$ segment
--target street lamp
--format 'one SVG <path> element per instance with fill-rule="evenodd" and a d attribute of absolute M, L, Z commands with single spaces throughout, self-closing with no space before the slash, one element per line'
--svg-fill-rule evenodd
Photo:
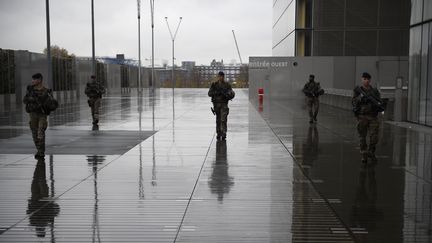
<path fill-rule="evenodd" d="M 91 0 L 91 11 L 92 29 L 92 75 L 96 75 L 96 68 L 95 51 L 95 41 L 94 24 L 94 0 Z"/>
<path fill-rule="evenodd" d="M 152 89 L 153 94 L 154 92 L 155 85 L 154 72 L 154 0 L 150 0 L 151 14 L 151 19 L 152 37 L 152 57 L 151 61 L 152 69 L 151 73 Z"/>
<path fill-rule="evenodd" d="M 182 19 L 182 17 L 179 17 L 179 22 L 178 24 L 175 32 L 174 35 L 173 35 L 168 22 L 168 17 L 165 17 L 166 23 L 168 27 L 171 36 L 172 42 L 172 86 L 173 84 L 172 89 L 173 97 L 174 99 L 174 88 L 175 84 L 174 77 L 174 70 L 175 66 L 174 59 L 175 61 L 174 50 L 174 44 L 176 36 L 177 36 L 178 30 L 180 26 Z"/>
<path fill-rule="evenodd" d="M 49 7 L 49 0 L 46 0 L 46 18 L 47 44 L 47 60 L 48 70 L 47 79 L 48 87 L 52 89 L 54 88 L 51 76 L 52 76 L 52 70 L 51 53 L 50 34 L 50 26 Z"/>
<path fill-rule="evenodd" d="M 138 61 L 138 94 L 140 94 L 141 90 L 141 43 L 140 20 L 140 5 L 141 1 L 139 0 L 137 0 L 137 7 L 138 13 L 137 17 L 138 21 Z"/>

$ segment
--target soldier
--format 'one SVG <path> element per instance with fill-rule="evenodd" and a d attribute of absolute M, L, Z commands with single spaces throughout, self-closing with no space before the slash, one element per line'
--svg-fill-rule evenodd
<path fill-rule="evenodd" d="M 103 94 L 105 94 L 105 89 L 102 84 L 96 80 L 96 76 L 92 75 L 91 77 L 91 81 L 87 83 L 85 91 L 85 93 L 88 97 L 88 104 L 91 109 L 92 119 L 93 120 L 92 124 L 97 127 L 99 120 L 99 111 L 101 104 L 101 99 Z"/>
<path fill-rule="evenodd" d="M 378 141 L 379 129 L 380 123 L 377 115 L 385 109 L 385 104 L 382 102 L 379 90 L 371 86 L 371 75 L 366 72 L 362 74 L 362 85 L 355 88 L 353 93 L 352 104 L 354 113 L 358 121 L 357 128 L 360 140 L 360 152 L 362 156 L 362 162 L 366 164 L 369 156 L 373 162 L 376 162 L 375 152 Z M 369 146 L 368 146 L 366 137 L 369 132 Z"/>
<path fill-rule="evenodd" d="M 210 88 L 208 92 L 208 96 L 210 96 L 213 104 L 212 112 L 216 115 L 216 124 L 217 140 L 226 140 L 227 124 L 227 117 L 229 113 L 228 102 L 234 98 L 235 94 L 230 84 L 224 80 L 224 74 L 222 71 L 218 73 L 218 81 L 212 83 Z"/>
<path fill-rule="evenodd" d="M 37 73 L 32 76 L 32 84 L 27 86 L 27 92 L 23 99 L 23 102 L 26 106 L 26 112 L 28 112 L 30 117 L 30 121 L 29 123 L 34 143 L 37 149 L 37 153 L 35 155 L 35 159 L 44 159 L 45 155 L 45 132 L 47 128 L 48 124 L 47 117 L 49 113 L 57 108 L 58 104 L 52 97 L 52 93 L 51 89 L 44 87 L 43 83 L 43 77 L 41 73 Z"/>
<path fill-rule="evenodd" d="M 303 92 L 306 96 L 306 100 L 309 113 L 309 117 L 310 119 L 309 123 L 313 124 L 312 123 L 317 121 L 317 116 L 319 109 L 319 96 L 324 94 L 324 90 L 321 87 L 319 82 L 315 82 L 314 79 L 315 76 L 311 74 L 310 76 L 309 74 L 309 82 L 304 85 Z"/>

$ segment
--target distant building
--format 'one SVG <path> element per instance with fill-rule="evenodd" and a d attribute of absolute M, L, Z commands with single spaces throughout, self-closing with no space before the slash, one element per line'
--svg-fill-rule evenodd
<path fill-rule="evenodd" d="M 409 33 L 410 0 L 281 0 L 273 0 L 273 29 L 272 52 L 273 56 L 408 56 Z M 413 2 L 424 2 L 417 0 Z"/>
<path fill-rule="evenodd" d="M 241 66 L 239 65 L 224 65 L 223 59 L 219 62 L 214 59 L 211 63 L 210 66 L 203 65 L 197 66 L 195 66 L 195 71 L 199 77 L 200 80 L 205 81 L 215 79 L 219 71 L 223 71 L 225 74 L 225 80 L 229 82 L 233 82 L 239 78 Z"/>
<path fill-rule="evenodd" d="M 222 70 L 225 74 L 225 80 L 232 83 L 241 79 L 242 81 L 242 87 L 247 87 L 247 79 L 248 72 L 247 65 L 240 66 L 232 64 L 228 65 L 224 65 L 223 60 L 219 61 L 214 60 L 208 65 L 198 65 L 198 67 L 194 61 L 183 61 L 181 67 L 175 67 L 175 83 L 176 87 L 187 87 L 191 88 L 200 87 L 208 87 L 212 81 L 216 80 L 217 74 Z M 161 87 L 172 87 L 172 67 L 166 66 L 162 68 L 156 68 L 156 80 Z"/>
<path fill-rule="evenodd" d="M 125 59 L 125 55 L 123 54 L 116 54 L 116 59 L 120 60 L 124 60 Z"/>

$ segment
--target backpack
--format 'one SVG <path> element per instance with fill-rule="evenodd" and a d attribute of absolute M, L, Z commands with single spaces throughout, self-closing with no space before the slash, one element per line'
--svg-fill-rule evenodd
<path fill-rule="evenodd" d="M 46 109 L 50 112 L 54 111 L 58 108 L 59 104 L 57 100 L 52 96 L 52 90 L 49 90 L 48 93 L 48 99 L 46 101 L 45 105 Z"/>

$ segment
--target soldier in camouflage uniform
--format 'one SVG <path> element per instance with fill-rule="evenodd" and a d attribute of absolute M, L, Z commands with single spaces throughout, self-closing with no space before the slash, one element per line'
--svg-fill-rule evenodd
<path fill-rule="evenodd" d="M 51 111 L 47 106 L 47 102 L 49 101 L 52 91 L 44 86 L 42 82 L 43 78 L 42 74 L 37 73 L 32 76 L 32 84 L 27 87 L 27 92 L 23 99 L 23 102 L 26 106 L 26 112 L 28 112 L 30 117 L 30 121 L 29 123 L 34 143 L 37 149 L 37 153 L 35 155 L 35 159 L 44 159 L 45 155 L 45 132 L 47 128 L 48 124 L 47 117 Z"/>
<path fill-rule="evenodd" d="M 304 85 L 303 92 L 306 96 L 306 101 L 309 113 L 310 121 L 308 121 L 312 124 L 315 120 L 316 123 L 317 119 L 317 115 L 319 110 L 319 96 L 323 94 L 324 94 L 324 90 L 321 87 L 319 82 L 315 82 L 314 79 L 314 75 L 310 74 L 312 75 L 309 75 L 309 82 Z"/>
<path fill-rule="evenodd" d="M 228 102 L 234 98 L 235 94 L 230 84 L 224 80 L 224 73 L 219 71 L 218 76 L 218 81 L 212 83 L 210 88 L 208 92 L 208 96 L 210 96 L 213 104 L 213 110 L 216 116 L 216 124 L 217 140 L 226 140 L 227 124 L 227 117 L 229 113 Z"/>
<path fill-rule="evenodd" d="M 93 74 L 91 77 L 91 81 L 87 83 L 85 91 L 85 93 L 88 97 L 88 104 L 91 109 L 92 118 L 93 122 L 92 122 L 94 126 L 97 126 L 99 121 L 99 111 L 101 104 L 102 95 L 105 94 L 105 88 L 97 81 L 95 76 Z"/>
<path fill-rule="evenodd" d="M 375 152 L 378 141 L 380 122 L 378 118 L 378 113 L 385 109 L 379 104 L 382 103 L 379 90 L 371 86 L 371 75 L 366 72 L 362 74 L 362 85 L 355 88 L 353 94 L 352 102 L 353 110 L 358 121 L 357 128 L 360 140 L 360 151 L 363 163 L 367 163 L 368 157 L 374 162 L 376 162 Z M 369 132 L 369 147 L 366 138 Z"/>

